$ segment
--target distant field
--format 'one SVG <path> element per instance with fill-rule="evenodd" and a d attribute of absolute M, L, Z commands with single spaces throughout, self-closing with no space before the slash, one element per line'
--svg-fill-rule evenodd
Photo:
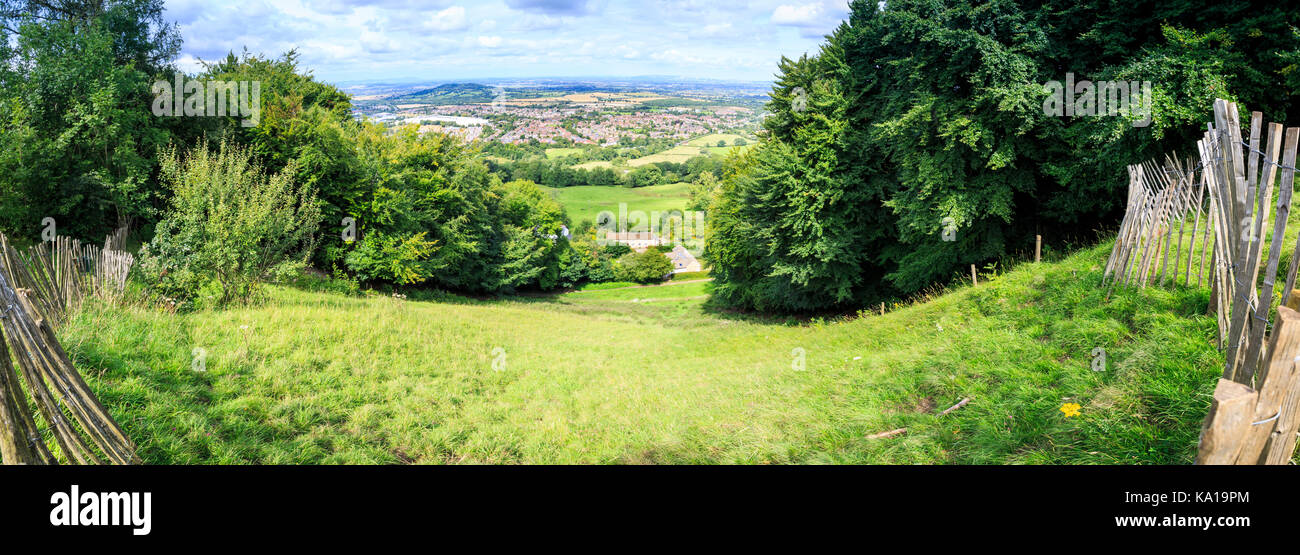
<path fill-rule="evenodd" d="M 598 168 L 604 168 L 613 167 L 612 163 L 608 161 L 592 161 L 572 166 L 575 168 L 588 170 Z"/>
<path fill-rule="evenodd" d="M 706 147 L 686 145 L 678 146 L 666 151 L 656 154 L 628 161 L 628 165 L 634 167 L 663 162 L 684 163 L 692 158 L 707 155 L 723 157 L 735 148 L 746 149 L 753 147 L 753 143 L 744 147 Z"/>
<path fill-rule="evenodd" d="M 605 209 L 617 215 L 620 203 L 627 203 L 629 212 L 639 210 L 648 213 L 654 211 L 665 212 L 673 210 L 685 210 L 688 194 L 688 183 L 678 183 L 666 185 L 638 188 L 587 186 L 560 188 L 542 187 L 564 206 L 572 222 L 576 224 L 584 220 L 595 222 L 598 214 Z"/>
<path fill-rule="evenodd" d="M 548 148 L 546 151 L 546 155 L 548 159 L 553 159 L 560 158 L 581 153 L 583 149 L 577 148 Z"/>
<path fill-rule="evenodd" d="M 756 139 L 740 136 L 742 135 L 722 133 L 723 134 L 714 134 L 708 135 L 694 139 L 686 143 L 688 146 L 705 147 L 711 147 L 715 148 L 719 140 L 725 140 L 729 147 L 734 146 L 737 139 L 743 139 L 749 144 L 756 142 Z"/>
<path fill-rule="evenodd" d="M 660 153 L 630 160 L 627 165 L 631 168 L 662 162 L 683 163 L 693 158 L 706 155 L 717 156 L 724 156 L 735 147 L 734 144 L 737 139 L 744 139 L 747 143 L 742 149 L 752 148 L 756 143 L 756 139 L 735 134 L 719 133 L 696 138 Z M 572 167 L 586 170 L 613 167 L 613 163 L 606 161 L 589 161 Z M 580 149 L 568 148 L 547 149 L 547 159 L 560 158 L 576 152 Z M 719 140 L 726 141 L 728 147 L 716 147 Z"/>
<path fill-rule="evenodd" d="M 637 167 L 662 162 L 683 163 L 694 157 L 710 154 L 710 152 L 702 152 L 716 149 L 703 149 L 698 147 L 686 146 L 678 146 L 663 152 L 631 160 L 627 164 L 632 167 Z"/>

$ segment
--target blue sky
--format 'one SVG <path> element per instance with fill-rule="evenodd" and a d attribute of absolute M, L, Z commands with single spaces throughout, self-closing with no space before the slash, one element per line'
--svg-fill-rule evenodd
<path fill-rule="evenodd" d="M 771 0 L 722 2 L 717 0 L 245 0 L 219 4 L 206 0 L 166 0 L 167 19 L 179 23 L 185 43 L 180 63 L 185 70 L 195 71 L 197 59 L 211 60 L 242 49 L 276 55 L 297 46 L 304 65 L 322 79 L 331 82 L 394 80 L 454 80 L 482 78 L 657 75 L 736 80 L 766 81 L 772 78 L 781 55 L 792 57 L 814 50 L 847 14 L 847 0 Z"/>

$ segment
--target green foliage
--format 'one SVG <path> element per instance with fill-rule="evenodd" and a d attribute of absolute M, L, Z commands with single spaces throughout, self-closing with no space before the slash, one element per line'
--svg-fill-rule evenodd
<path fill-rule="evenodd" d="M 602 254 L 607 257 L 616 258 L 623 256 L 632 252 L 631 246 L 621 243 L 611 243 L 602 247 Z"/>
<path fill-rule="evenodd" d="M 914 293 L 953 276 L 970 263 L 980 264 L 1032 246 L 1036 233 L 1049 242 L 1080 237 L 1116 221 L 1124 206 L 1127 165 L 1171 151 L 1187 154 L 1217 98 L 1237 100 L 1277 121 L 1294 120 L 1291 95 L 1285 94 L 1289 60 L 1296 59 L 1300 11 L 1288 7 L 1266 14 L 1205 2 L 1187 2 L 1153 11 L 1149 7 L 1105 2 L 937 2 L 913 0 L 882 2 L 853 1 L 851 19 L 834 32 L 815 56 L 781 62 L 758 151 L 726 178 L 710 214 L 713 230 L 708 250 L 718 281 L 714 296 L 727 306 L 784 312 L 847 309 Z M 1065 79 L 1068 71 L 1081 80 L 1153 81 L 1152 125 L 1134 126 L 1139 117 L 1052 117 L 1044 114 L 1045 82 Z M 954 241 L 942 240 L 945 227 L 956 229 Z"/>
<path fill-rule="evenodd" d="M 255 163 L 249 150 L 224 142 L 216 153 L 199 144 L 182 157 L 174 148 L 162 154 L 161 173 L 172 194 L 170 207 L 149 244 L 141 251 L 141 270 L 160 293 L 180 301 L 190 300 L 213 281 L 220 288 L 215 293 L 217 305 L 251 298 L 260 282 L 269 278 L 291 278 L 301 269 L 313 247 L 312 235 L 320 218 L 315 195 L 309 186 L 294 182 L 292 168 L 270 175 Z"/>
<path fill-rule="evenodd" d="M 221 132 L 247 146 L 272 169 L 292 170 L 296 179 L 319 190 L 320 228 L 326 230 L 313 262 L 335 274 L 349 274 L 366 283 L 419 284 L 483 293 L 507 292 L 525 288 L 549 289 L 560 286 L 560 258 L 568 243 L 557 237 L 567 218 L 559 205 L 535 185 L 520 180 L 503 185 L 479 158 L 479 153 L 457 139 L 440 134 L 420 134 L 413 125 L 396 131 L 351 120 L 348 97 L 333 86 L 320 83 L 299 68 L 295 51 L 275 60 L 248 54 L 208 66 L 205 78 L 224 80 L 257 80 L 263 83 L 262 123 L 253 128 L 242 128 L 234 117 L 222 124 Z M 344 218 L 352 218 L 357 228 L 356 243 L 346 243 L 341 232 Z"/>
<path fill-rule="evenodd" d="M 612 271 L 601 273 L 601 261 L 593 249 L 585 248 L 583 244 L 573 243 L 572 248 L 559 253 L 559 261 L 560 269 L 558 278 L 559 286 L 563 288 L 574 288 L 585 282 L 609 281 L 613 279 Z"/>
<path fill-rule="evenodd" d="M 646 187 L 658 185 L 664 183 L 664 171 L 656 165 L 645 165 L 632 170 L 628 177 L 627 186 L 635 188 Z"/>
<path fill-rule="evenodd" d="M 60 234 L 100 241 L 108 230 L 141 219 L 152 219 L 162 198 L 155 184 L 156 153 L 170 138 L 162 120 L 149 113 L 150 82 L 176 54 L 179 44 L 175 29 L 163 21 L 161 0 L 125 0 L 110 2 L 69 2 L 54 9 L 41 2 L 4 2 L 0 8 L 0 126 L 0 230 L 19 236 L 31 236 L 43 217 L 54 217 Z"/>
<path fill-rule="evenodd" d="M 617 259 L 613 266 L 614 280 L 639 283 L 651 283 L 663 281 L 672 271 L 672 262 L 662 253 L 655 249 L 648 249 L 642 252 L 626 254 Z"/>
<path fill-rule="evenodd" d="M 358 279 L 368 282 L 373 281 L 383 281 L 403 285 L 422 283 L 430 277 L 425 269 L 425 263 L 430 255 L 435 249 L 436 243 L 426 240 L 424 232 L 400 238 L 377 231 L 367 235 L 354 250 L 349 253 L 346 260 L 347 266 L 354 271 Z"/>
<path fill-rule="evenodd" d="M 567 218 L 562 207 L 536 184 L 528 181 L 515 181 L 502 185 L 496 218 L 500 235 L 500 260 L 497 290 L 508 291 L 529 287 L 547 290 L 558 286 L 561 255 L 570 250 L 568 240 L 558 236 Z"/>
<path fill-rule="evenodd" d="M 196 118 L 211 137 L 227 137 L 249 148 L 269 171 L 276 172 L 292 165 L 297 181 L 316 188 L 321 206 L 321 229 L 338 229 L 344 217 L 355 216 L 357 203 L 362 203 L 373 181 L 375 168 L 364 163 L 359 144 L 367 133 L 351 117 L 351 104 L 347 95 L 333 86 L 316 81 L 312 75 L 299 67 L 297 51 L 290 51 L 277 59 L 245 52 L 238 57 L 233 52 L 217 62 L 208 64 L 197 79 L 225 81 L 255 81 L 260 83 L 262 106 L 258 126 L 244 127 L 240 117 Z M 314 257 L 315 265 L 332 270 L 340 269 L 350 247 L 344 243 L 340 233 L 325 233 Z"/>
<path fill-rule="evenodd" d="M 689 198 L 687 205 L 687 210 L 698 211 L 707 211 L 712 201 L 718 190 L 719 182 L 715 174 L 709 170 L 700 174 L 695 180 L 691 182 L 688 192 Z"/>

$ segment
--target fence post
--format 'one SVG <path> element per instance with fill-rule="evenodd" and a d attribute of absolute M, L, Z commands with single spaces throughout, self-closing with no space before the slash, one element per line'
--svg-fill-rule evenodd
<path fill-rule="evenodd" d="M 76 242 L 61 237 L 46 258 L 45 245 L 37 245 L 25 260 L 9 247 L 7 239 L 0 233 L 0 305 L 9 307 L 0 312 L 0 456 L 5 464 L 50 464 L 59 462 L 46 446 L 45 432 L 54 440 L 68 463 L 97 464 L 103 462 L 100 455 L 110 463 L 123 464 L 140 463 L 133 444 L 79 374 L 53 332 L 54 323 L 41 314 L 37 307 L 52 306 L 67 308 L 66 304 L 53 305 L 47 295 L 58 295 L 61 302 L 72 303 L 85 296 L 83 288 L 87 285 L 84 253 Z M 37 416 L 46 423 L 43 430 L 36 423 Z M 29 289 L 22 285 L 35 286 L 44 291 Z M 34 277 L 32 267 L 42 278 Z"/>
<path fill-rule="evenodd" d="M 1035 260 L 1036 263 L 1041 262 L 1041 253 L 1042 239 L 1041 235 L 1036 235 L 1036 239 Z"/>
<path fill-rule="evenodd" d="M 1256 402 L 1257 392 L 1245 385 L 1221 377 L 1215 389 L 1209 413 L 1203 425 L 1195 463 L 1199 465 L 1223 465 L 1232 464 L 1236 461 L 1244 437 L 1250 425 Z"/>
<path fill-rule="evenodd" d="M 33 448 L 29 435 L 36 436 L 36 432 L 24 416 L 23 411 L 27 410 L 27 404 L 16 374 L 12 366 L 9 353 L 2 337 L 0 337 L 0 461 L 7 465 L 20 464 L 39 464 L 43 462 Z"/>
<path fill-rule="evenodd" d="M 976 266 L 973 264 L 971 264 L 971 270 L 972 284 L 976 286 L 978 285 L 978 281 L 977 277 Z"/>
<path fill-rule="evenodd" d="M 1290 422 L 1292 415 L 1281 415 L 1283 405 L 1292 389 L 1297 387 L 1296 357 L 1300 352 L 1300 312 L 1286 307 L 1278 307 L 1276 323 L 1268 350 L 1268 364 L 1262 368 L 1258 376 L 1258 396 L 1252 416 L 1251 424 L 1245 434 L 1236 464 L 1264 464 L 1268 458 L 1266 448 L 1272 435 L 1284 417 Z"/>

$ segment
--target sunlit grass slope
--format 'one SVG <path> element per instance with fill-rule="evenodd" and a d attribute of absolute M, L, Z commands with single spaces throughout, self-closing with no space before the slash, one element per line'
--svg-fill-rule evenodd
<path fill-rule="evenodd" d="M 620 203 L 627 203 L 629 212 L 638 211 L 644 212 L 648 218 L 651 212 L 668 213 L 674 211 L 685 211 L 689 196 L 689 183 L 676 183 L 637 188 L 606 186 L 579 186 L 560 188 L 542 187 L 547 191 L 560 203 L 564 206 L 572 222 L 577 224 L 584 220 L 595 222 L 601 211 L 608 211 L 618 218 Z M 639 222 L 631 222 L 629 226 L 636 226 Z"/>
<path fill-rule="evenodd" d="M 555 297 L 482 301 L 447 296 L 435 301 L 360 298 L 276 288 L 263 306 L 173 317 L 137 309 L 87 309 L 60 333 L 95 389 L 152 463 L 909 463 L 936 464 L 1064 463 L 1189 463 L 1222 359 L 1213 345 L 1214 322 L 1205 315 L 1208 292 L 1187 289 L 1118 291 L 1108 299 L 1100 281 L 1108 243 L 1051 263 L 1033 264 L 886 314 L 807 322 L 780 322 L 706 309 L 707 283 L 571 293 Z M 1106 349 L 1106 370 L 1092 371 L 1093 348 Z M 194 349 L 206 351 L 205 372 L 194 371 Z M 1060 408 L 1065 402 L 1081 405 L 1079 415 L 1067 418 Z M 970 404 L 945 416 L 937 414 L 966 396 Z M 886 440 L 868 437 L 898 427 L 908 431 Z"/>

